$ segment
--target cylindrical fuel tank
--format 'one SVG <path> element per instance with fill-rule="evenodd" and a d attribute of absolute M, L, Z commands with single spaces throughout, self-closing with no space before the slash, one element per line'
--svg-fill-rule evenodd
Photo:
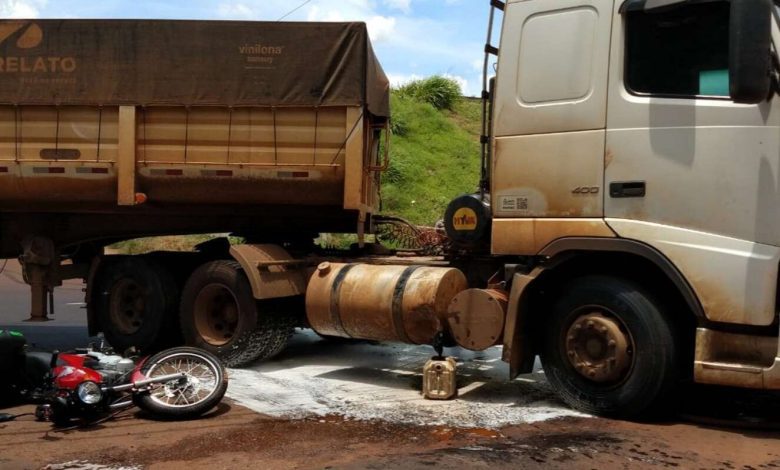
<path fill-rule="evenodd" d="M 466 276 L 457 269 L 420 266 L 345 264 L 325 262 L 318 266 L 309 283 L 306 295 L 306 307 L 309 324 L 314 330 L 323 335 L 384 341 L 396 341 L 414 344 L 431 344 L 437 332 L 445 328 L 447 312 L 450 301 L 460 292 L 468 288 Z"/>
<path fill-rule="evenodd" d="M 457 344 L 463 348 L 475 351 L 481 351 L 495 345 L 501 341 L 504 328 L 508 302 L 508 293 L 502 290 L 486 289 L 469 289 L 459 293 L 452 301 L 449 307 L 448 323 L 451 332 Z"/>

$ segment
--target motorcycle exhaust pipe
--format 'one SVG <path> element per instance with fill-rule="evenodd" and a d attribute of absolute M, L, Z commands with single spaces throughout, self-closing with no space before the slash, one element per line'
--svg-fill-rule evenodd
<path fill-rule="evenodd" d="M 185 378 L 186 374 L 182 372 L 181 373 L 171 374 L 142 380 L 127 384 L 109 387 L 106 389 L 109 391 L 116 391 L 118 392 L 130 390 L 143 387 L 149 385 L 171 381 L 173 380 Z"/>
<path fill-rule="evenodd" d="M 116 410 L 125 409 L 123 408 L 128 408 L 133 405 L 133 403 L 132 399 L 128 399 L 113 403 L 109 405 L 109 409 L 113 411 Z"/>

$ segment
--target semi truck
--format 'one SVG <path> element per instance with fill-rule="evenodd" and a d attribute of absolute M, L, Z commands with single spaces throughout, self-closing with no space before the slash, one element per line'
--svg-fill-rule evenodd
<path fill-rule="evenodd" d="M 283 348 L 294 327 L 308 327 L 325 336 L 483 349 L 500 346 L 513 378 L 530 371 L 537 356 L 553 389 L 573 408 L 600 415 L 634 419 L 668 409 L 682 385 L 697 383 L 780 390 L 778 275 L 780 252 L 780 102 L 778 98 L 778 7 L 768 0 L 492 0 L 484 65 L 482 172 L 477 193 L 456 197 L 447 209 L 438 253 L 420 249 L 413 256 L 377 244 L 375 234 L 388 224 L 403 233 L 421 232 L 379 211 L 381 173 L 387 166 L 388 82 L 372 50 L 365 25 L 358 23 L 296 23 L 48 20 L 0 21 L 0 256 L 19 256 L 32 294 L 32 319 L 45 320 L 52 290 L 65 279 L 84 279 L 90 333 L 102 331 L 116 348 L 183 342 L 213 351 L 233 367 L 273 356 Z M 193 252 L 114 256 L 103 249 L 113 242 L 141 236 L 232 232 L 245 242 L 209 241 Z M 318 233 L 351 233 L 358 242 L 347 251 L 319 247 L 312 242 Z M 499 17 L 502 23 L 498 48 L 491 43 Z"/>

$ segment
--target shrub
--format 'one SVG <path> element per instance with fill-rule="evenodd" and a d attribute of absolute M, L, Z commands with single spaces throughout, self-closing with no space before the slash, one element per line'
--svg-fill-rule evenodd
<path fill-rule="evenodd" d="M 428 103 L 439 110 L 446 109 L 451 110 L 460 98 L 462 92 L 459 85 L 455 80 L 441 76 L 433 76 L 428 78 L 409 82 L 398 89 L 399 95 L 412 98 L 416 100 Z"/>

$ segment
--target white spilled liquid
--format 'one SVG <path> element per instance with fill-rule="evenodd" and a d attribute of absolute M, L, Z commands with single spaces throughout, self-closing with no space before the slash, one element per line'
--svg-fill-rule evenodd
<path fill-rule="evenodd" d="M 288 348 L 277 358 L 242 369 L 230 369 L 228 396 L 240 404 L 260 413 L 276 417 L 299 418 L 315 416 L 335 415 L 357 420 L 381 420 L 395 423 L 484 428 L 496 428 L 508 425 L 535 422 L 564 417 L 586 417 L 569 409 L 559 401 L 548 385 L 538 365 L 534 373 L 509 381 L 508 365 L 500 360 L 501 348 L 493 348 L 483 352 L 471 352 L 460 349 L 448 349 L 445 353 L 458 359 L 459 398 L 449 401 L 433 401 L 424 399 L 421 394 L 423 365 L 434 354 L 431 347 L 386 343 L 335 343 L 323 340 L 306 329 L 294 335 Z"/>

